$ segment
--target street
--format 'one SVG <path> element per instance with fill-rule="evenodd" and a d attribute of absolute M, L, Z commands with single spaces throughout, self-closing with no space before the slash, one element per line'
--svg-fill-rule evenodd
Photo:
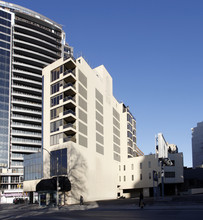
<path fill-rule="evenodd" d="M 64 219 L 69 220 L 77 219 L 78 220 L 82 219 L 87 220 L 94 220 L 92 219 L 101 220 L 116 220 L 121 219 L 128 220 L 132 219 L 143 220 L 177 220 L 182 219 L 186 220 L 197 219 L 202 219 L 203 213 L 203 201 L 202 203 L 203 195 L 200 196 L 193 196 L 192 199 L 189 197 L 184 197 L 180 199 L 179 198 L 162 201 L 158 201 L 148 200 L 146 205 L 144 209 L 140 209 L 137 204 L 138 200 L 132 199 L 105 201 L 91 202 L 87 203 L 83 206 L 77 205 L 73 205 L 64 207 L 60 207 L 60 209 L 48 207 L 40 207 L 37 205 L 32 205 L 20 204 L 16 205 L 12 204 L 6 204 L 0 205 L 0 220 L 14 220 L 12 219 L 20 220 L 60 220 Z"/>
<path fill-rule="evenodd" d="M 131 219 L 135 219 L 139 220 L 140 219 L 145 220 L 149 219 L 154 220 L 173 220 L 182 219 L 186 220 L 197 219 L 202 219 L 203 214 L 203 210 L 194 210 L 190 209 L 184 210 L 186 209 L 174 210 L 134 210 L 96 210 L 74 211 L 70 211 L 66 212 L 58 210 L 50 212 L 36 210 L 32 211 L 21 210 L 13 212 L 14 211 L 8 212 L 2 212 L 1 210 L 0 217 L 1 220 L 6 220 L 19 219 L 23 220 L 27 219 L 31 220 L 52 219 L 58 220 L 63 219 L 84 219 L 88 220 L 95 219 L 101 220 L 100 219 L 110 220 L 115 219 L 124 219 L 126 220 Z"/>

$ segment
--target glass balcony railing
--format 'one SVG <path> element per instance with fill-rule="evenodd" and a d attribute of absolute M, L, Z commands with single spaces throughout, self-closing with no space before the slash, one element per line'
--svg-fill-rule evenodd
<path fill-rule="evenodd" d="M 18 138 L 12 138 L 11 141 L 14 142 L 21 142 L 25 143 L 29 142 L 32 143 L 41 144 L 41 141 L 36 140 L 32 139 L 28 139 Z"/>
<path fill-rule="evenodd" d="M 41 93 L 42 93 L 42 90 L 40 89 L 35 88 L 23 85 L 15 83 L 13 84 L 14 88 L 15 86 L 26 89 L 31 90 L 37 91 Z"/>
<path fill-rule="evenodd" d="M 42 99 L 41 96 L 38 96 L 27 93 L 19 92 L 13 91 L 12 94 L 18 96 L 16 95 L 21 95 L 19 96 L 23 95 L 22 96 L 35 98 L 41 100 Z"/>
<path fill-rule="evenodd" d="M 75 70 L 67 70 L 63 73 L 63 77 L 64 76 L 70 73 L 74 75 L 75 77 Z"/>
<path fill-rule="evenodd" d="M 66 101 L 71 100 L 75 102 L 75 97 L 69 96 L 65 97 L 64 97 L 63 101 L 65 102 Z"/>
<path fill-rule="evenodd" d="M 26 127 L 30 127 L 37 128 L 41 129 L 41 126 L 34 125 L 32 124 L 20 123 L 16 122 L 12 122 L 12 125 L 21 126 Z"/>
<path fill-rule="evenodd" d="M 41 137 L 41 133 L 34 132 L 30 132 L 18 130 L 12 130 L 12 134 L 21 134 L 25 135 L 36 136 Z"/>
<path fill-rule="evenodd" d="M 63 137 L 63 142 L 68 142 L 69 141 L 76 142 L 76 140 L 75 136 L 68 136 L 64 138 Z"/>
<path fill-rule="evenodd" d="M 20 99 L 13 99 L 14 102 L 20 102 L 33 105 L 36 105 L 40 107 L 42 106 L 40 103 L 32 102 Z"/>
<path fill-rule="evenodd" d="M 70 110 L 65 110 L 63 113 L 63 115 L 71 114 L 75 115 L 75 112 L 74 111 L 69 109 Z"/>
<path fill-rule="evenodd" d="M 66 83 L 63 87 L 64 89 L 68 87 L 71 87 L 75 89 L 75 86 L 71 83 Z"/>
<path fill-rule="evenodd" d="M 30 112 L 42 114 L 42 112 L 40 111 L 35 110 L 26 108 L 18 107 L 13 107 L 12 110 L 26 111 L 29 111 Z"/>
<path fill-rule="evenodd" d="M 35 147 L 28 147 L 16 145 L 12 145 L 11 151 L 16 151 L 14 150 L 21 151 L 32 151 L 39 152 L 39 149 Z"/>
<path fill-rule="evenodd" d="M 76 129 L 76 126 L 74 124 L 70 123 L 63 125 L 63 129 L 69 128 L 73 128 Z"/>
<path fill-rule="evenodd" d="M 41 121 L 41 118 L 34 117 L 30 117 L 16 114 L 14 114 L 13 113 L 12 118 L 20 118 L 24 119 L 33 120 Z"/>

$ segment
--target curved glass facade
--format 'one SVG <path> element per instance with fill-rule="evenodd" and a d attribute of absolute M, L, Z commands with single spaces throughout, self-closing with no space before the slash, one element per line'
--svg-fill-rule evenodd
<path fill-rule="evenodd" d="M 9 149 L 9 103 L 10 91 L 9 93 L 10 87 L 10 58 L 11 52 L 10 53 L 10 48 L 11 20 L 11 14 L 7 12 L 3 11 L 0 10 L 0 123 L 0 156 L 0 167 L 8 167 Z"/>

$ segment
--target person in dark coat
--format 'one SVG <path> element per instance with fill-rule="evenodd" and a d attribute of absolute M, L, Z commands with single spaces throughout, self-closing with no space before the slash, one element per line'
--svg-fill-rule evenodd
<path fill-rule="evenodd" d="M 80 205 L 83 205 L 84 201 L 83 200 L 83 196 L 81 194 L 80 199 Z"/>
<path fill-rule="evenodd" d="M 144 207 L 143 194 L 144 193 L 140 192 L 139 203 L 139 207 L 142 208 Z"/>

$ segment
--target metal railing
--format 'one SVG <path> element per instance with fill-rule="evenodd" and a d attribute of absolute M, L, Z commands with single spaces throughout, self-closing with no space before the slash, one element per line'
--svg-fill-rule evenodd
<path fill-rule="evenodd" d="M 74 111 L 69 109 L 69 110 L 64 111 L 63 114 L 64 115 L 71 114 L 75 115 L 75 112 Z"/>

